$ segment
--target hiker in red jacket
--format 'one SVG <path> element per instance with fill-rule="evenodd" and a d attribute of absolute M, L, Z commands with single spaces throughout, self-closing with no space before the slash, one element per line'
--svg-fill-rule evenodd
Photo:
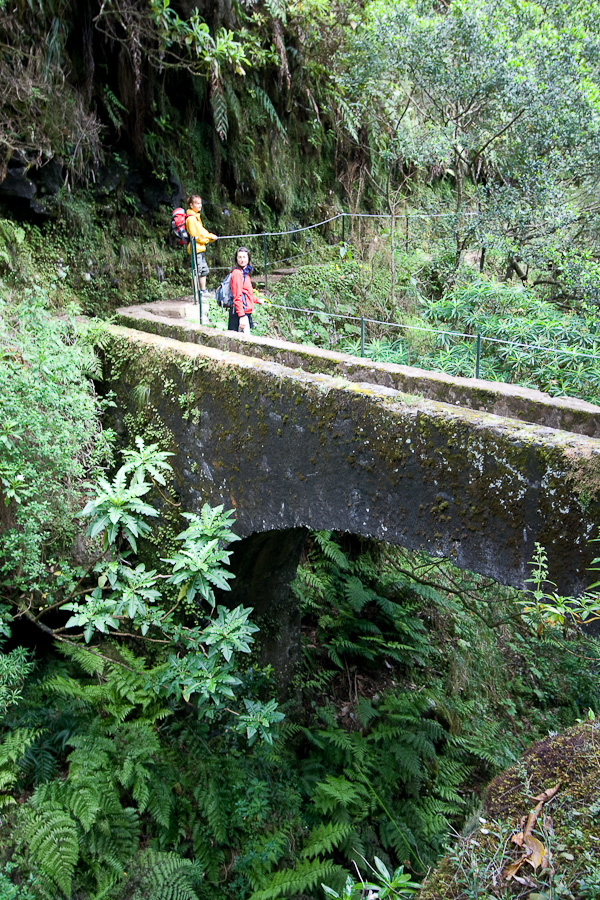
<path fill-rule="evenodd" d="M 252 315 L 254 304 L 261 304 L 265 301 L 255 296 L 250 277 L 253 269 L 250 263 L 250 251 L 245 247 L 239 247 L 236 251 L 230 281 L 233 298 L 233 305 L 229 313 L 228 330 L 243 333 L 249 335 L 253 326 Z"/>

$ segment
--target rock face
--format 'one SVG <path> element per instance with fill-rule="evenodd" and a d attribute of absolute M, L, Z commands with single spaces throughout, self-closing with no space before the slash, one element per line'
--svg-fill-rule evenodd
<path fill-rule="evenodd" d="M 27 176 L 25 166 L 14 166 L 8 168 L 5 179 L 0 184 L 0 198 L 5 199 L 31 200 L 37 192 L 37 188 L 34 182 Z"/>
<path fill-rule="evenodd" d="M 299 529 L 332 529 L 373 537 L 448 558 L 460 567 L 493 577 L 496 581 L 524 587 L 537 541 L 548 550 L 550 577 L 564 593 L 579 592 L 589 581 L 586 569 L 594 555 L 587 543 L 600 522 L 600 440 L 405 394 L 393 388 L 295 369 L 271 361 L 111 326 L 107 357 L 107 386 L 116 390 L 121 405 L 133 413 L 132 388 L 144 384 L 147 406 L 137 416 L 140 430 L 143 420 L 153 436 L 162 434 L 174 454 L 177 488 L 185 509 L 198 510 L 204 502 L 236 508 L 236 531 L 243 537 Z"/>
<path fill-rule="evenodd" d="M 45 220 L 54 214 L 56 196 L 65 183 L 65 170 L 61 159 L 53 158 L 40 167 L 29 167 L 26 161 L 15 155 L 9 164 L 5 178 L 0 183 L 0 200 L 24 215 Z M 141 172 L 123 156 L 120 161 L 111 161 L 108 166 L 101 166 L 96 173 L 95 191 L 98 198 L 111 198 L 124 189 L 132 198 L 140 213 L 157 210 L 162 206 L 179 205 L 183 196 L 181 185 L 172 177 L 162 180 L 149 173 Z"/>

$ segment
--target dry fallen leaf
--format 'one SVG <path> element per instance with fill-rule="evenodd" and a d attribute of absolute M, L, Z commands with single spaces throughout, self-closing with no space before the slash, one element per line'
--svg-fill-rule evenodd
<path fill-rule="evenodd" d="M 533 880 L 526 876 L 520 876 L 518 875 L 513 879 L 520 884 L 527 887 L 535 887 L 536 885 Z"/>
<path fill-rule="evenodd" d="M 544 858 L 546 857 L 546 851 L 544 846 L 538 839 L 531 835 L 525 835 L 523 842 L 530 852 L 525 858 L 528 863 L 535 869 L 543 865 Z M 547 857 L 546 859 L 546 867 L 547 865 Z"/>
<path fill-rule="evenodd" d="M 502 870 L 502 877 L 508 880 L 515 877 L 516 874 L 524 861 L 524 857 L 517 861 L 507 866 Z"/>
<path fill-rule="evenodd" d="M 547 790 L 535 797 L 533 799 L 539 802 L 544 803 L 549 801 L 555 796 L 558 791 L 560 787 L 560 782 L 553 787 Z"/>

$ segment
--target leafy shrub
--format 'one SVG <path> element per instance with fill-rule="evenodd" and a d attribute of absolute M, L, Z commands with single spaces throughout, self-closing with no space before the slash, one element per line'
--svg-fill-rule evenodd
<path fill-rule="evenodd" d="M 3 387 L 0 400 L 0 496 L 4 509 L 0 539 L 0 578 L 14 590 L 31 588 L 31 584 L 41 577 L 47 557 L 68 549 L 74 537 L 73 517 L 82 500 L 84 479 L 95 472 L 110 455 L 110 433 L 102 433 L 99 424 L 100 404 L 94 393 L 90 376 L 98 371 L 98 362 L 93 347 L 94 330 L 75 322 L 76 309 L 71 307 L 61 319 L 50 314 L 47 296 L 40 290 L 27 290 L 18 304 L 9 299 L 0 301 L 0 377 Z"/>

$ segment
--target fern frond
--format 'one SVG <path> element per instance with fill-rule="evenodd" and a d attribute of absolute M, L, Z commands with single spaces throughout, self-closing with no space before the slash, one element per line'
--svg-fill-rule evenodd
<path fill-rule="evenodd" d="M 79 847 L 76 823 L 62 808 L 45 804 L 39 809 L 31 808 L 27 810 L 23 835 L 23 843 L 27 849 L 28 858 L 31 864 L 45 874 L 67 898 L 71 896 L 72 879 L 79 856 Z"/>
<path fill-rule="evenodd" d="M 241 131 L 243 120 L 243 113 L 241 104 L 237 95 L 230 81 L 224 81 L 224 87 L 228 109 L 233 113 L 233 116 L 237 126 Z"/>
<path fill-rule="evenodd" d="M 257 100 L 262 110 L 266 113 L 270 120 L 272 125 L 274 125 L 281 137 L 287 140 L 287 133 L 267 93 L 256 83 L 250 90 L 251 95 Z"/>
<path fill-rule="evenodd" d="M 331 727 L 327 730 L 320 730 L 319 734 L 325 747 L 329 744 L 344 752 L 347 756 L 348 761 L 360 766 L 364 763 L 368 750 L 361 736 L 357 733 L 349 733 L 337 727 Z"/>
<path fill-rule="evenodd" d="M 223 141 L 227 138 L 228 124 L 227 104 L 221 79 L 215 72 L 211 72 L 210 100 L 215 128 L 220 139 Z"/>
<path fill-rule="evenodd" d="M 344 594 L 350 605 L 355 612 L 360 612 L 366 604 L 367 604 L 373 599 L 375 595 L 373 591 L 365 587 L 360 579 L 356 576 L 352 576 L 346 580 L 344 587 Z"/>
<path fill-rule="evenodd" d="M 99 865 L 109 866 L 117 874 L 135 854 L 139 845 L 140 823 L 136 810 L 131 807 L 123 808 L 116 810 L 111 810 L 99 816 L 90 831 L 81 836 L 81 853 L 87 859 L 96 857 Z"/>
<path fill-rule="evenodd" d="M 17 763 L 23 758 L 26 752 L 38 738 L 42 732 L 42 729 L 30 728 L 17 728 L 5 735 L 0 746 L 0 767 L 10 763 Z"/>
<path fill-rule="evenodd" d="M 219 883 L 220 868 L 223 864 L 225 859 L 225 855 L 222 849 L 214 846 L 214 840 L 207 832 L 204 822 L 196 820 L 192 827 L 192 844 L 195 857 L 197 862 L 205 873 L 206 880 L 211 883 Z"/>
<path fill-rule="evenodd" d="M 137 888 L 131 896 L 131 900 L 197 900 L 198 895 L 193 886 L 202 880 L 202 871 L 198 865 L 171 852 L 163 852 L 152 850 L 146 850 L 134 865 L 135 872 L 133 882 L 138 884 Z"/>
<path fill-rule="evenodd" d="M 61 645 L 61 652 L 64 656 L 73 660 L 86 674 L 90 675 L 103 674 L 106 665 L 106 661 L 93 652 L 85 648 L 81 645 L 69 644 Z"/>
<path fill-rule="evenodd" d="M 151 817 L 164 829 L 168 829 L 173 811 L 174 801 L 171 787 L 165 780 L 153 779 L 149 796 L 146 808 Z"/>
<path fill-rule="evenodd" d="M 315 785 L 313 799 L 316 809 L 320 812 L 329 814 L 340 808 L 345 809 L 358 806 L 365 801 L 365 786 L 350 781 L 343 776 L 335 776 L 328 774 L 325 780 Z"/>
<path fill-rule="evenodd" d="M 216 778 L 210 777 L 206 786 L 198 788 L 195 794 L 196 799 L 200 808 L 204 813 L 213 836 L 216 841 L 220 843 L 225 843 L 227 836 L 227 826 L 228 822 L 227 805 L 223 796 Z"/>
<path fill-rule="evenodd" d="M 300 858 L 313 858 L 317 856 L 331 853 L 332 850 L 348 839 L 353 832 L 353 826 L 347 823 L 341 823 L 327 822 L 313 829 L 307 837 L 303 848 L 300 854 Z"/>
<path fill-rule="evenodd" d="M 256 891 L 250 896 L 249 900 L 277 900 L 291 895 L 304 894 L 310 891 L 318 884 L 328 881 L 337 868 L 332 861 L 308 860 L 301 863 L 294 869 L 281 870 L 272 875 L 269 883 L 260 890 Z"/>
<path fill-rule="evenodd" d="M 342 98 L 338 91 L 332 99 L 339 112 L 339 117 L 348 132 L 353 139 L 357 144 L 359 141 L 358 134 L 356 128 L 357 116 L 351 109 L 348 103 Z"/>
<path fill-rule="evenodd" d="M 357 717 L 360 724 L 365 728 L 371 721 L 379 716 L 378 710 L 373 707 L 371 700 L 362 696 L 359 696 L 356 706 Z"/>
<path fill-rule="evenodd" d="M 346 555 L 335 541 L 331 537 L 332 533 L 328 531 L 320 531 L 315 533 L 315 539 L 316 543 L 326 558 L 327 558 L 336 564 L 340 570 L 345 571 L 350 568 L 350 563 Z"/>

